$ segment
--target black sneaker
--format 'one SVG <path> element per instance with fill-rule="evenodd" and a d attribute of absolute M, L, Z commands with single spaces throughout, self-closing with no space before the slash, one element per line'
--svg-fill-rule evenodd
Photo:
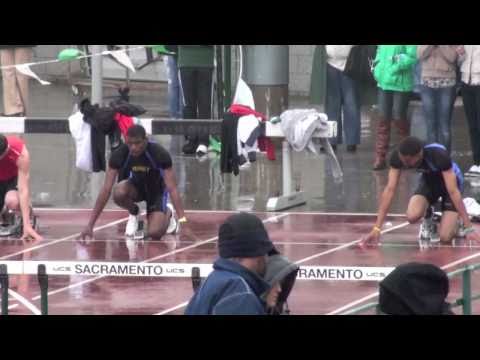
<path fill-rule="evenodd" d="M 355 145 L 348 145 L 346 149 L 347 151 L 348 152 L 353 153 L 357 151 L 357 146 Z"/>

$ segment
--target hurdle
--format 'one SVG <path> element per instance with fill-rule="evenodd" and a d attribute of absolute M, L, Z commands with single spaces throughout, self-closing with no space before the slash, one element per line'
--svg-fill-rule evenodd
<path fill-rule="evenodd" d="M 292 190 L 293 164 L 292 149 L 290 145 L 286 140 L 279 123 L 264 122 L 265 132 L 266 136 L 270 138 L 282 138 L 282 192 L 278 196 L 269 198 L 266 205 L 267 212 L 276 212 L 295 207 L 307 203 L 305 193 L 299 189 Z M 219 136 L 221 133 L 222 120 L 206 119 L 181 119 L 159 118 L 138 118 L 139 124 L 143 126 L 149 135 L 183 135 L 192 132 L 201 132 Z M 69 125 L 68 120 L 64 118 L 46 117 L 30 117 L 26 118 L 12 117 L 0 117 L 0 133 L 39 134 L 69 134 Z M 326 139 L 337 136 L 337 123 L 334 121 L 328 121 L 328 130 L 325 132 L 318 132 L 314 133 L 313 137 L 323 139 L 329 154 L 333 154 L 329 143 Z"/>

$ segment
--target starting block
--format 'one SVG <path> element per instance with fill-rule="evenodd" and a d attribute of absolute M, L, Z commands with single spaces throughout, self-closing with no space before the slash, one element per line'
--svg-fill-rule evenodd
<path fill-rule="evenodd" d="M 146 236 L 144 228 L 145 228 L 145 224 L 144 220 L 139 220 L 138 225 L 137 231 L 136 231 L 134 236 L 126 236 L 126 238 L 132 240 L 144 240 Z"/>
<path fill-rule="evenodd" d="M 23 227 L 23 221 L 22 217 L 12 212 L 8 212 L 2 216 L 3 218 L 0 224 L 0 238 L 11 237 L 18 237 L 22 235 Z M 32 215 L 30 220 L 33 228 L 38 231 L 38 223 L 36 215 Z"/>

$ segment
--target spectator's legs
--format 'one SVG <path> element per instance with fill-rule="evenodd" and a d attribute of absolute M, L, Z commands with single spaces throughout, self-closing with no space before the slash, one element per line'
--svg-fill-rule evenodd
<path fill-rule="evenodd" d="M 17 72 L 15 68 L 9 68 L 7 69 L 2 69 L 3 90 L 4 110 L 4 115 L 11 115 L 24 112 L 23 104 L 17 86 L 16 76 L 16 72 Z M 2 49 L 0 52 L 0 61 L 2 66 L 6 66 L 15 65 L 15 49 Z"/>
<path fill-rule="evenodd" d="M 198 119 L 212 119 L 212 99 L 213 93 L 212 84 L 213 68 L 198 68 L 197 71 L 198 76 L 197 79 L 198 107 Z M 209 134 L 206 130 L 205 132 L 202 131 L 198 133 L 199 144 L 204 145 L 208 147 L 209 143 Z"/>
<path fill-rule="evenodd" d="M 427 135 L 427 142 L 429 143 L 438 142 L 438 137 L 437 133 L 438 125 L 436 122 L 436 114 L 435 89 L 425 86 L 421 86 L 420 92 L 422 100 L 422 105 L 424 113 L 426 125 Z"/>
<path fill-rule="evenodd" d="M 330 121 L 337 121 L 337 139 L 330 139 L 331 144 L 335 145 L 343 143 L 342 99 L 341 78 L 342 72 L 327 63 L 327 85 L 326 102 L 325 106 L 327 115 Z"/>
<path fill-rule="evenodd" d="M 462 94 L 464 105 L 465 113 L 468 121 L 471 144 L 473 155 L 473 161 L 474 165 L 480 165 L 480 86 L 470 86 L 462 83 Z"/>
<path fill-rule="evenodd" d="M 410 92 L 399 92 L 395 91 L 393 98 L 393 117 L 394 123 L 401 141 L 410 135 L 410 124 L 407 118 L 407 114 L 409 102 L 411 94 Z"/>
<path fill-rule="evenodd" d="M 375 170 L 382 170 L 386 168 L 386 158 L 390 142 L 391 122 L 393 102 L 393 91 L 385 91 L 379 88 L 378 89 L 378 100 L 379 112 L 377 122 L 375 150 L 375 162 L 373 168 Z"/>
<path fill-rule="evenodd" d="M 197 84 L 198 78 L 196 69 L 190 68 L 181 68 L 180 71 L 181 87 L 183 91 L 184 105 L 183 114 L 185 119 L 189 119 L 189 120 L 198 118 L 197 107 L 197 99 L 198 95 L 197 90 Z M 186 154 L 194 154 L 198 145 L 198 140 L 196 134 L 192 132 L 187 134 L 186 135 L 188 141 L 183 148 L 183 152 Z"/>
<path fill-rule="evenodd" d="M 29 83 L 30 77 L 27 76 L 17 71 L 16 72 L 16 77 L 17 81 L 16 84 L 18 89 L 19 95 L 20 100 L 23 105 L 23 113 L 27 114 L 29 105 Z M 32 59 L 33 52 L 32 48 L 15 48 L 15 64 L 31 63 Z"/>
<path fill-rule="evenodd" d="M 356 145 L 360 144 L 361 118 L 360 106 L 357 94 L 356 83 L 355 81 L 342 73 L 341 76 L 341 82 L 343 105 L 343 109 L 344 117 L 343 115 L 345 137 L 347 145 Z"/>
<path fill-rule="evenodd" d="M 451 131 L 452 117 L 453 113 L 452 108 L 455 95 L 455 87 L 448 87 L 444 88 L 436 89 L 437 95 L 437 103 L 438 133 L 438 142 L 446 147 L 449 153 L 451 152 Z"/>
<path fill-rule="evenodd" d="M 166 64 L 168 84 L 168 94 L 169 114 L 171 118 L 180 119 L 183 117 L 183 102 L 182 95 L 179 78 L 179 72 L 177 66 L 176 60 L 174 56 L 165 56 L 164 60 Z"/>

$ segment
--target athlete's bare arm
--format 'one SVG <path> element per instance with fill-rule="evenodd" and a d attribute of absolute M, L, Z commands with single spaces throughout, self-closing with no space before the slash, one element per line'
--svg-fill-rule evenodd
<path fill-rule="evenodd" d="M 361 246 L 365 245 L 369 243 L 378 243 L 381 233 L 381 229 L 390 207 L 397 188 L 397 187 L 401 172 L 402 171 L 398 169 L 390 168 L 388 176 L 388 183 L 381 196 L 379 204 L 379 208 L 377 216 L 377 220 L 374 227 L 370 233 L 361 240 L 360 244 Z"/>
<path fill-rule="evenodd" d="M 185 215 L 183 206 L 180 197 L 178 193 L 176 181 L 175 174 L 172 168 L 164 170 L 164 179 L 167 191 L 169 192 L 173 205 L 177 213 L 179 219 L 183 218 Z"/>
<path fill-rule="evenodd" d="M 23 232 L 22 239 L 27 240 L 27 239 L 42 240 L 42 238 L 33 228 L 30 221 L 30 190 L 29 186 L 30 174 L 30 158 L 29 153 L 25 145 L 17 161 L 18 171 L 18 179 L 19 199 L 21 214 L 23 221 Z"/>
<path fill-rule="evenodd" d="M 105 177 L 104 184 L 98 196 L 93 210 L 88 224 L 80 236 L 83 240 L 87 237 L 93 238 L 93 229 L 98 218 L 102 212 L 106 205 L 109 199 L 118 174 L 118 170 L 108 167 Z"/>

